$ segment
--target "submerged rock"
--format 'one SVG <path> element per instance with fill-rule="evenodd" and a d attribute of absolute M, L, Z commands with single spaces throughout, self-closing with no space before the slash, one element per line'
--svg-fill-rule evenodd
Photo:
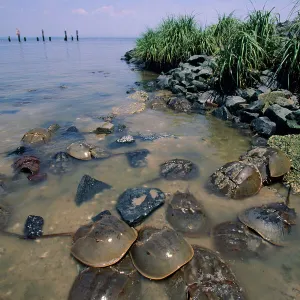
<path fill-rule="evenodd" d="M 175 179 L 185 180 L 190 179 L 197 176 L 199 171 L 197 166 L 195 164 L 188 160 L 182 159 L 172 159 L 160 165 L 160 176 L 168 180 L 177 180 Z"/>
<path fill-rule="evenodd" d="M 178 112 L 186 112 L 186 113 L 191 111 L 191 104 L 187 99 L 183 98 L 171 98 L 171 100 L 167 103 L 168 107 Z"/>
<path fill-rule="evenodd" d="M 51 173 L 56 174 L 62 174 L 67 173 L 73 170 L 74 165 L 73 164 L 73 159 L 68 153 L 64 152 L 57 152 L 53 157 L 50 163 L 49 170 Z"/>
<path fill-rule="evenodd" d="M 95 196 L 95 194 L 99 193 L 106 189 L 110 189 L 112 187 L 111 186 L 101 181 L 95 179 L 88 175 L 84 175 L 81 179 L 81 180 L 78 186 L 77 191 L 75 198 L 75 202 L 77 206 L 80 206 L 81 204 L 90 200 Z"/>
<path fill-rule="evenodd" d="M 141 149 L 143 150 L 138 150 L 131 152 L 127 152 L 126 155 L 128 161 L 130 166 L 133 168 L 139 168 L 148 166 L 147 157 L 150 152 L 150 151 L 146 149 Z"/>
<path fill-rule="evenodd" d="M 132 188 L 127 190 L 119 196 L 118 202 L 116 207 L 121 216 L 124 221 L 130 225 L 136 225 L 140 223 L 149 215 L 155 210 L 159 207 L 164 204 L 165 194 L 161 190 L 154 188 Z"/>
<path fill-rule="evenodd" d="M 29 215 L 26 221 L 24 228 L 24 236 L 29 239 L 35 239 L 43 235 L 43 230 L 44 220 L 43 218 L 39 216 Z"/>

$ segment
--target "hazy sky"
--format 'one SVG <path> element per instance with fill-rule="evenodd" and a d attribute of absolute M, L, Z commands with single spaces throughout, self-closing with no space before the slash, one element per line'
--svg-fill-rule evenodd
<path fill-rule="evenodd" d="M 0 36 L 15 35 L 16 28 L 19 28 L 22 36 L 38 36 L 43 28 L 46 36 L 62 36 L 65 28 L 67 29 L 69 34 L 75 35 L 75 30 L 78 29 L 81 36 L 98 37 L 135 37 L 145 30 L 147 26 L 151 27 L 155 26 L 165 17 L 169 14 L 175 14 L 194 13 L 198 22 L 204 24 L 211 23 L 216 20 L 218 13 L 229 13 L 235 10 L 237 17 L 242 17 L 246 15 L 248 10 L 252 10 L 253 6 L 249 0 L 0 0 Z M 275 11 L 280 13 L 282 19 L 286 19 L 293 5 L 291 0 L 253 0 L 256 9 L 261 9 L 265 4 L 267 8 L 275 7 Z"/>

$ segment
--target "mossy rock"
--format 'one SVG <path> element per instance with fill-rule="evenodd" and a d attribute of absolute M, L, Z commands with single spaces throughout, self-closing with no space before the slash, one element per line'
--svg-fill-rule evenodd
<path fill-rule="evenodd" d="M 278 148 L 288 155 L 292 163 L 292 167 L 290 171 L 284 177 L 284 183 L 291 186 L 295 193 L 300 193 L 300 135 L 287 135 L 283 136 L 275 135 L 268 140 L 268 144 L 272 147 Z"/>

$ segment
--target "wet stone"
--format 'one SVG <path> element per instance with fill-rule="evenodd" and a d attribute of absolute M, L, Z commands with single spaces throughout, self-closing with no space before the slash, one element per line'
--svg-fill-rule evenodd
<path fill-rule="evenodd" d="M 116 207 L 121 216 L 124 221 L 130 225 L 136 225 L 140 223 L 155 210 L 159 207 L 164 204 L 165 194 L 161 190 L 154 188 L 132 188 L 127 190 L 119 196 L 118 202 Z"/>
<path fill-rule="evenodd" d="M 40 161 L 37 157 L 33 156 L 24 156 L 15 161 L 15 162 L 12 166 L 14 170 L 16 173 L 19 172 L 31 173 L 33 175 L 38 173 L 40 168 Z"/>
<path fill-rule="evenodd" d="M 125 146 L 134 146 L 135 144 L 135 140 L 132 135 L 127 135 L 118 139 L 114 142 L 109 145 L 110 150 L 111 149 L 114 149 L 119 148 Z"/>
<path fill-rule="evenodd" d="M 95 179 L 88 175 L 84 175 L 81 179 L 81 180 L 78 186 L 77 191 L 75 198 L 75 202 L 77 206 L 80 206 L 81 204 L 90 200 L 98 193 L 106 189 L 110 189 L 112 187 L 111 186 L 101 181 Z"/>
<path fill-rule="evenodd" d="M 68 153 L 64 152 L 57 152 L 53 157 L 49 167 L 49 171 L 54 174 L 63 174 L 69 172 L 73 170 L 73 159 Z"/>
<path fill-rule="evenodd" d="M 146 167 L 148 164 L 147 159 L 146 159 L 150 151 L 146 149 L 141 149 L 143 150 L 138 150 L 131 152 L 127 152 L 126 155 L 128 161 L 130 166 L 133 168 L 137 168 Z"/>
<path fill-rule="evenodd" d="M 196 165 L 190 161 L 182 159 L 173 159 L 163 163 L 160 167 L 160 175 L 164 178 L 168 180 L 174 180 L 178 179 L 185 180 L 190 179 L 197 176 L 199 171 Z"/>
<path fill-rule="evenodd" d="M 245 225 L 240 222 L 225 222 L 216 226 L 213 230 L 213 237 L 216 248 L 224 257 L 231 259 L 235 259 L 237 258 L 243 260 L 254 258 L 262 258 L 268 245 L 263 239 L 252 231 Z"/>
<path fill-rule="evenodd" d="M 27 150 L 28 152 L 28 148 L 24 146 L 19 146 L 21 147 L 18 147 L 13 151 L 9 153 L 8 152 L 8 156 L 15 155 L 21 155 L 25 153 Z"/>
<path fill-rule="evenodd" d="M 24 236 L 29 239 L 35 239 L 41 236 L 42 236 L 43 232 L 44 219 L 43 218 L 39 216 L 29 215 L 26 221 L 24 228 Z"/>
<path fill-rule="evenodd" d="M 35 183 L 39 183 L 45 181 L 47 178 L 47 174 L 45 173 L 37 173 L 39 174 L 30 175 L 27 177 L 29 181 L 35 184 Z"/>
<path fill-rule="evenodd" d="M 92 218 L 91 220 L 94 222 L 96 222 L 102 219 L 103 217 L 103 216 L 107 215 L 111 215 L 110 211 L 109 210 L 105 210 L 101 212 L 100 213 L 93 217 Z"/>
<path fill-rule="evenodd" d="M 76 132 L 80 132 L 79 131 L 76 126 L 72 126 L 70 127 L 65 131 L 70 132 L 74 132 L 72 133 Z"/>

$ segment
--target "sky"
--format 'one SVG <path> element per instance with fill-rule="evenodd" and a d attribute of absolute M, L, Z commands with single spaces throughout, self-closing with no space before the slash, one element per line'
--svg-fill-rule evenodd
<path fill-rule="evenodd" d="M 41 36 L 41 29 L 44 29 L 46 36 L 63 36 L 65 28 L 69 35 L 74 34 L 78 29 L 80 37 L 137 37 L 149 27 L 152 28 L 158 25 L 162 19 L 171 14 L 176 15 L 193 13 L 197 21 L 200 25 L 206 25 L 216 22 L 218 14 L 228 14 L 234 11 L 237 17 L 244 18 L 249 10 L 253 10 L 253 4 L 256 9 L 261 9 L 265 6 L 268 9 L 275 7 L 274 12 L 280 13 L 282 21 L 287 18 L 295 0 L 252 0 L 252 4 L 249 0 L 0 0 L 0 36 L 15 36 L 16 28 L 20 30 L 22 36 Z"/>

